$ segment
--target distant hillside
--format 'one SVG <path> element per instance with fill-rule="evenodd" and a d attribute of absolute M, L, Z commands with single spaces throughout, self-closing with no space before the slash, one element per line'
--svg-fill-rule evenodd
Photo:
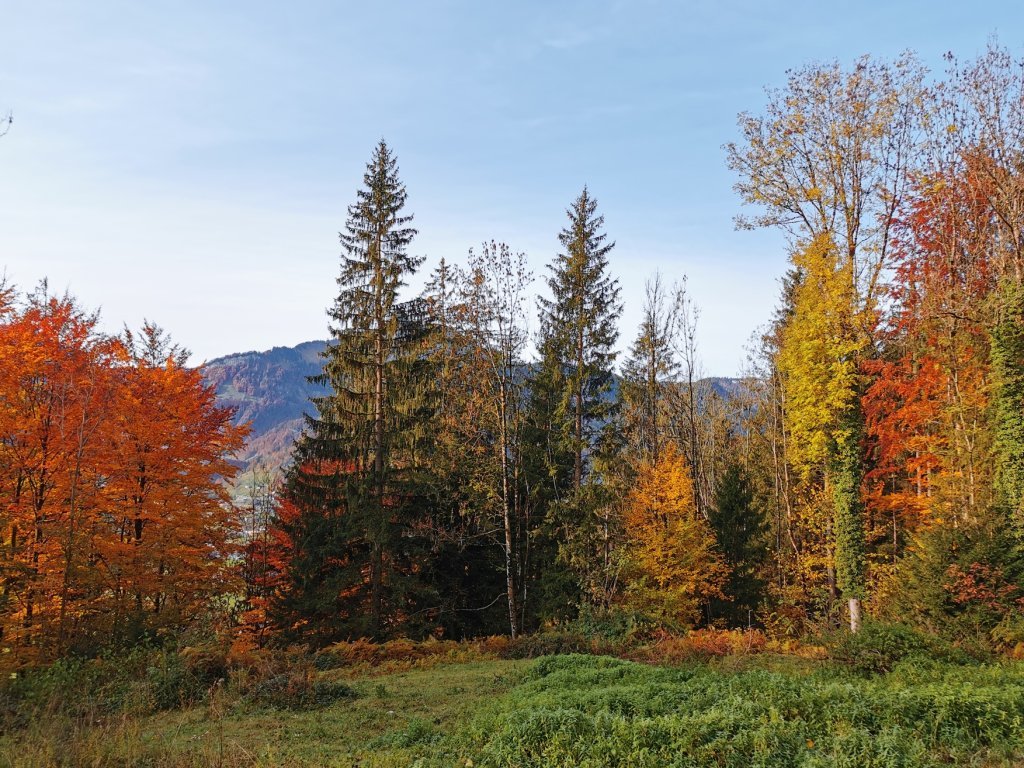
<path fill-rule="evenodd" d="M 723 377 L 708 377 L 701 380 L 710 384 L 711 388 L 718 396 L 727 401 L 741 393 L 744 387 L 749 385 L 749 380 L 745 381 L 744 379 Z"/>
<path fill-rule="evenodd" d="M 326 346 L 326 341 L 309 341 L 294 347 L 276 347 L 268 351 L 233 354 L 207 362 L 203 370 L 206 381 L 215 387 L 219 404 L 237 408 L 236 423 L 251 422 L 252 430 L 245 449 L 239 457 L 245 468 L 260 462 L 273 469 L 286 462 L 293 442 L 303 426 L 303 413 L 311 410 L 310 398 L 322 394 L 324 389 L 308 382 L 306 377 L 319 374 L 323 368 L 320 353 Z"/>
<path fill-rule="evenodd" d="M 309 341 L 294 347 L 276 347 L 268 351 L 233 354 L 208 362 L 204 368 L 205 380 L 216 388 L 219 404 L 237 408 L 236 423 L 251 422 L 252 430 L 245 449 L 238 458 L 244 470 L 259 463 L 273 470 L 287 462 L 292 444 L 303 427 L 303 413 L 313 411 L 309 398 L 323 394 L 324 389 L 308 383 L 307 377 L 321 373 L 322 367 L 321 353 L 326 347 L 326 341 Z M 719 377 L 706 379 L 719 396 L 729 400 L 742 387 L 742 380 Z"/>

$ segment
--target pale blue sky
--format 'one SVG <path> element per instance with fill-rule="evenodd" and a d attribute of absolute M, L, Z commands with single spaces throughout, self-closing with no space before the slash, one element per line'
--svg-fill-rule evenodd
<path fill-rule="evenodd" d="M 910 47 L 936 68 L 947 49 L 967 59 L 982 50 L 991 34 L 1020 54 L 1024 12 L 1019 2 L 581 2 L 170 2 L 54 2 L 4 2 L 0 17 L 0 110 L 14 112 L 14 128 L 0 140 L 0 268 L 25 289 L 45 276 L 58 291 L 68 287 L 89 307 L 101 306 L 106 328 L 155 320 L 193 351 L 195 360 L 324 337 L 338 269 L 338 233 L 374 143 L 383 135 L 396 151 L 420 234 L 414 252 L 460 261 L 469 247 L 492 237 L 528 253 L 538 277 L 555 250 L 566 207 L 588 183 L 618 244 L 610 262 L 623 287 L 622 347 L 635 335 L 645 278 L 657 269 L 670 279 L 686 274 L 701 310 L 700 339 L 706 373 L 731 376 L 741 370 L 747 340 L 770 316 L 786 261 L 781 236 L 734 231 L 731 218 L 740 210 L 720 145 L 735 137 L 735 114 L 762 108 L 764 86 L 782 84 L 786 69 L 814 60 L 894 55 Z"/>

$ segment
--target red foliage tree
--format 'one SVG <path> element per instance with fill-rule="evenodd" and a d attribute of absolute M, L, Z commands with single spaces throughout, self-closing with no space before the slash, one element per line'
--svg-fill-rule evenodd
<path fill-rule="evenodd" d="M 19 306 L 8 292 L 0 306 L 0 626 L 4 661 L 17 665 L 53 657 L 73 649 L 90 649 L 116 638 L 182 623 L 212 596 L 231 589 L 229 561 L 237 522 L 221 481 L 235 473 L 227 458 L 241 446 L 246 430 L 231 425 L 231 411 L 215 406 L 213 390 L 204 385 L 199 371 L 185 367 L 186 354 L 170 346 L 155 327 L 146 325 L 140 342 L 130 334 L 118 339 L 98 332 L 96 315 L 83 311 L 71 296 L 52 297 L 43 285 Z"/>

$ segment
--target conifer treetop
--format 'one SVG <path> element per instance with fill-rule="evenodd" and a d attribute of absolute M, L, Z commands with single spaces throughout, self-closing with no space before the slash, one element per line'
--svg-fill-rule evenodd
<path fill-rule="evenodd" d="M 404 278 L 417 270 L 423 262 L 424 257 L 409 254 L 408 249 L 418 231 L 411 226 L 413 215 L 403 214 L 408 192 L 399 177 L 397 160 L 385 140 L 381 139 L 367 164 L 362 187 L 356 191 L 356 202 L 349 206 L 345 230 L 338 235 L 343 248 L 341 270 L 337 281 L 341 291 L 331 316 L 345 327 L 359 327 L 359 323 L 382 321 L 380 315 L 389 316 L 400 289 L 406 285 Z M 372 296 L 384 303 L 368 315 L 360 310 L 360 305 Z"/>

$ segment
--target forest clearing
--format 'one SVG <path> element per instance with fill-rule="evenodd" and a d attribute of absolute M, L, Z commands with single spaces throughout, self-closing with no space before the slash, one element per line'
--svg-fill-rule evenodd
<path fill-rule="evenodd" d="M 29 766 L 736 766 L 1012 766 L 1024 764 L 1024 57 L 993 37 L 972 55 L 900 53 L 819 59 L 781 69 L 757 97 L 746 80 L 718 90 L 683 89 L 693 128 L 725 94 L 732 128 L 717 141 L 736 233 L 759 231 L 759 245 L 699 253 L 701 219 L 709 215 L 679 167 L 613 150 L 620 141 L 665 138 L 635 104 L 508 121 L 505 142 L 528 134 L 535 143 L 497 179 L 410 129 L 406 112 L 382 100 L 380 121 L 401 139 L 351 138 L 333 156 L 312 132 L 264 125 L 252 146 L 221 126 L 199 130 L 168 156 L 110 164 L 111 177 L 189 185 L 158 196 L 196 207 L 139 240 L 134 215 L 96 215 L 95 267 L 53 254 L 90 196 L 56 185 L 75 201 L 53 214 L 48 183 L 30 195 L 58 135 L 86 136 L 53 116 L 119 100 L 56 98 L 28 113 L 54 133 L 23 140 L 11 115 L 0 121 L 0 169 L 9 162 L 39 211 L 17 208 L 0 227 L 2 257 L 31 267 L 36 284 L 0 270 L 0 766 Z M 70 289 L 104 271 L 102 252 L 125 236 L 134 250 L 217 231 L 235 210 L 255 232 L 252 259 L 226 279 L 212 276 L 241 246 L 212 240 L 163 260 L 137 259 L 89 296 Z M 252 324 L 272 335 L 315 300 L 322 340 L 225 355 L 204 363 L 148 313 L 221 313 L 192 336 L 198 344 L 235 344 Z M 234 57 L 206 70 L 184 55 L 115 77 L 193 87 L 215 71 L 256 82 Z M 582 113 L 620 126 L 603 153 L 572 155 L 585 141 L 558 132 Z M 520 62 L 579 59 L 604 32 L 543 39 Z M 708 376 L 703 365 L 738 323 L 749 323 L 740 364 L 726 376 Z M 576 159 L 551 196 L 546 174 L 515 176 L 516 166 L 547 152 Z M 144 291 L 143 322 L 108 324 L 99 301 Z M 500 56 L 484 46 L 479 65 L 455 68 L 490 98 Z M 191 196 L 229 177 L 240 207 Z M 682 143 L 695 164 L 708 151 L 706 125 Z M 773 294 L 774 308 L 752 315 L 744 303 L 756 292 Z M 449 122 L 452 143 L 479 153 L 463 123 Z M 659 207 L 668 178 L 688 202 Z M 224 95 L 205 104 L 229 123 L 234 112 Z M 315 175 L 343 155 L 344 181 Z M 307 281 L 301 270 L 328 261 L 331 277 Z M 773 257 L 771 291 L 751 271 Z M 287 245 L 262 243 L 287 218 Z M 24 224 L 49 211 L 67 226 Z M 270 292 L 229 313 L 245 290 Z M 280 98 L 310 93 L 289 78 Z M 619 161 L 638 177 L 601 175 Z M 419 104 L 424 136 L 436 114 Z M 718 291 L 698 288 L 717 269 Z M 619 3 L 601 9 L 625 23 Z"/>

